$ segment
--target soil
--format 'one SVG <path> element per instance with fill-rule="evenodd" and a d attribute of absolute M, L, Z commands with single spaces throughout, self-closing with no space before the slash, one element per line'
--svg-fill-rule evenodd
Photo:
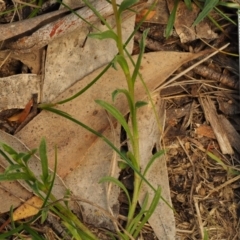
<path fill-rule="evenodd" d="M 206 112 L 211 105 L 205 105 L 201 98 L 208 98 L 213 105 L 217 119 L 223 118 L 227 120 L 238 135 L 240 129 L 239 89 L 238 74 L 239 70 L 238 58 L 224 53 L 220 53 L 185 75 L 174 84 L 161 90 L 161 97 L 165 100 L 166 114 L 165 130 L 163 136 L 163 144 L 167 151 L 168 159 L 167 163 L 172 202 L 175 212 L 177 235 L 176 239 L 204 239 L 203 232 L 207 233 L 209 239 L 240 239 L 239 224 L 239 208 L 240 196 L 239 191 L 240 185 L 239 181 L 240 165 L 239 155 L 240 149 L 236 138 L 230 141 L 234 152 L 222 154 L 222 143 L 216 135 L 216 130 Z M 166 25 L 148 22 L 143 24 L 135 36 L 134 54 L 138 53 L 138 43 L 144 29 L 150 28 L 146 44 L 146 52 L 153 51 L 171 51 L 196 52 L 209 47 L 199 39 L 182 44 L 177 33 L 167 39 L 163 36 Z M 223 51 L 238 54 L 237 27 L 222 20 L 221 24 L 224 28 L 224 32 L 214 29 L 219 38 L 208 40 L 208 44 L 217 49 L 230 41 L 230 45 Z M 0 129 L 12 134 L 17 128 L 19 124 L 14 124 L 7 119 L 22 110 L 16 109 L 9 109 L 0 113 Z M 0 69 L 0 77 L 10 76 L 14 74 L 21 74 L 23 63 L 9 58 Z M 150 240 L 157 239 L 150 226 L 146 225 L 142 234 L 143 239 Z M 127 181 L 123 182 L 129 190 L 132 190 L 132 171 L 125 171 L 122 175 L 129 176 Z M 54 220 L 48 220 L 43 229 L 51 228 L 55 235 L 59 235 L 53 224 Z M 121 212 L 124 216 L 127 205 L 124 195 L 119 197 L 122 206 Z M 92 228 L 102 239 L 108 239 L 104 230 Z M 229 128 L 222 130 L 227 137 L 231 138 Z M 5 18 L 0 18 L 0 22 L 9 21 L 10 18 L 8 14 Z M 42 224 L 36 223 L 36 228 L 42 228 Z M 11 7 L 9 0 L 6 4 L 7 8 Z M 183 66 L 184 69 L 195 62 Z M 4 223 L 4 215 L 0 219 Z M 237 16 L 232 17 L 235 21 Z"/>

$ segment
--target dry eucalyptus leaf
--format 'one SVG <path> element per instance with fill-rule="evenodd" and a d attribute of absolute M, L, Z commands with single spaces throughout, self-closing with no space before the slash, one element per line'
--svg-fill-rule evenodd
<path fill-rule="evenodd" d="M 153 97 L 154 108 L 155 107 L 159 121 L 159 124 L 157 123 L 156 116 L 153 111 L 152 107 L 150 103 L 143 107 L 138 110 L 139 143 L 141 160 L 140 167 L 141 165 L 142 172 L 144 171 L 154 153 L 162 149 L 160 141 L 161 137 L 161 130 L 163 126 L 165 107 L 163 102 L 160 98 L 159 93 Z M 161 198 L 155 210 L 150 218 L 148 222 L 151 226 L 153 228 L 154 232 L 159 240 L 175 239 L 176 230 L 175 227 L 175 220 L 173 211 Z M 160 185 L 161 189 L 161 195 L 168 203 L 171 207 L 171 200 L 170 191 L 166 161 L 167 155 L 162 155 L 155 160 L 149 169 L 145 176 L 145 177 L 156 190 Z M 151 202 L 154 197 L 154 193 L 152 189 L 144 182 L 141 189 L 139 199 L 140 204 L 141 206 L 147 193 L 149 194 L 148 208 Z"/>
<path fill-rule="evenodd" d="M 66 89 L 77 81 L 96 69 L 111 61 L 114 56 L 117 52 L 116 43 L 111 39 L 98 40 L 86 37 L 89 32 L 89 28 L 85 26 L 74 31 L 61 38 L 57 39 L 48 45 L 48 48 L 45 66 L 45 75 L 43 89 L 43 102 L 50 102 Z M 134 29 L 134 17 L 132 17 L 123 22 L 122 26 L 123 34 L 123 41 L 126 41 Z M 102 31 L 106 31 L 108 28 L 100 23 L 94 25 Z M 109 24 L 113 26 L 115 25 L 115 21 L 113 17 L 109 17 L 108 20 Z M 132 51 L 133 41 L 130 41 L 127 48 L 130 53 Z"/>
<path fill-rule="evenodd" d="M 40 93 L 40 87 L 41 77 L 37 75 L 33 74 L 18 74 L 20 75 L 15 75 L 8 77 L 0 78 L 0 111 L 5 109 L 16 108 L 24 108 L 24 107 L 28 101 L 32 98 L 32 94 L 35 93 Z"/>

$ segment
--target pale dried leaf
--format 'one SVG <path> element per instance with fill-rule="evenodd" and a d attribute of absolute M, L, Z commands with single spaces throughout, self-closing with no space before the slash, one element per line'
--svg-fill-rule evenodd
<path fill-rule="evenodd" d="M 32 98 L 32 94 L 35 93 L 40 93 L 40 83 L 41 79 L 40 76 L 33 74 L 21 74 L 19 75 L 15 75 L 8 77 L 0 78 L 0 111 L 5 109 L 16 108 L 24 108 L 27 102 Z"/>
<path fill-rule="evenodd" d="M 160 144 L 161 132 L 163 125 L 165 106 L 159 95 L 153 97 L 154 106 L 161 124 L 160 127 L 157 123 L 156 116 L 153 111 L 152 107 L 150 103 L 143 107 L 138 110 L 139 141 L 140 153 L 141 159 L 141 167 L 142 171 L 145 169 L 154 152 L 162 149 Z M 150 218 L 148 222 L 150 224 L 159 240 L 164 240 L 168 239 L 171 240 L 175 239 L 176 230 L 175 227 L 175 220 L 173 210 L 166 204 L 161 199 L 155 210 Z M 148 171 L 145 177 L 151 183 L 154 188 L 161 187 L 161 196 L 171 205 L 171 200 L 167 168 L 166 163 L 166 156 L 163 155 L 155 160 Z M 149 200 L 148 204 L 150 204 L 154 196 L 154 193 L 150 187 L 145 183 L 143 183 L 139 198 L 140 204 L 142 204 L 147 192 L 149 195 Z"/>
<path fill-rule="evenodd" d="M 66 89 L 77 81 L 96 69 L 111 61 L 114 56 L 117 52 L 116 43 L 111 39 L 98 40 L 87 37 L 90 28 L 86 27 L 79 28 L 75 31 L 68 34 L 62 38 L 57 39 L 48 45 L 48 48 L 46 60 L 45 75 L 43 89 L 43 102 L 50 102 Z M 123 34 L 123 41 L 127 40 L 134 28 L 134 17 L 132 17 L 123 22 L 122 26 Z M 103 31 L 107 30 L 106 26 L 105 26 L 100 23 L 95 23 L 96 27 Z M 113 17 L 109 17 L 108 20 L 109 24 L 113 26 L 115 25 L 115 21 Z M 132 52 L 133 40 L 128 45 L 128 51 Z"/>

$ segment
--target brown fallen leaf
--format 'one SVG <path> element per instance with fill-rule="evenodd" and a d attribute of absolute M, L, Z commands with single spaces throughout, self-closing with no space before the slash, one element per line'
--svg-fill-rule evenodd
<path fill-rule="evenodd" d="M 136 21 L 137 23 L 141 21 L 144 16 L 145 18 L 145 15 L 147 14 L 148 10 L 149 12 L 145 19 L 147 21 L 151 20 L 154 16 L 156 13 L 156 11 L 150 11 L 148 9 L 143 9 L 143 10 L 139 12 L 136 16 Z"/>
<path fill-rule="evenodd" d="M 201 125 L 197 127 L 195 131 L 196 134 L 210 138 L 215 139 L 216 139 L 216 137 L 211 126 L 205 125 Z"/>
<path fill-rule="evenodd" d="M 8 121 L 22 123 L 27 117 L 30 111 L 33 104 L 33 100 L 31 99 L 26 105 L 23 111 L 10 117 L 9 119 L 8 117 Z"/>

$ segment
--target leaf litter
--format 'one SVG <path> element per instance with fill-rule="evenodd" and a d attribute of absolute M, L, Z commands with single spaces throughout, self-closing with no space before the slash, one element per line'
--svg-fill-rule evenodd
<path fill-rule="evenodd" d="M 201 74 L 198 69 L 198 72 L 189 72 L 175 82 L 161 90 L 162 94 L 162 98 L 165 98 L 167 115 L 163 137 L 164 148 L 168 149 L 168 158 L 167 163 L 171 194 L 171 198 L 175 212 L 175 219 L 176 223 L 177 239 L 200 239 L 204 237 L 204 231 L 207 231 L 211 239 L 233 239 L 238 237 L 237 227 L 239 223 L 239 219 L 237 215 L 239 197 L 236 191 L 239 187 L 238 168 L 238 153 L 236 152 L 230 156 L 222 154 L 220 142 L 199 131 L 196 130 L 200 124 L 211 128 L 213 132 L 219 134 L 215 127 L 228 126 L 226 129 L 222 129 L 224 137 L 228 139 L 233 149 L 238 150 L 237 144 L 233 141 L 238 138 L 239 122 L 236 109 L 224 116 L 223 106 L 218 103 L 221 101 L 237 103 L 238 99 L 238 92 L 233 90 L 235 87 L 226 88 L 221 81 L 209 81 L 200 79 Z M 37 147 L 41 137 L 48 132 L 52 134 L 53 139 L 60 137 L 57 133 L 58 126 L 49 126 L 50 119 L 56 122 L 56 118 L 49 117 L 51 114 L 41 113 L 21 131 L 15 136 L 20 137 L 29 134 L 29 145 L 23 137 L 24 142 L 29 148 Z M 84 136 L 85 140 L 90 138 L 89 143 L 95 142 L 92 137 L 84 133 L 80 135 L 69 127 L 70 136 L 65 143 L 63 138 L 58 140 L 61 152 L 68 148 L 75 149 L 67 141 L 78 136 Z M 212 119 L 212 114 L 205 116 L 205 111 L 210 109 L 207 100 L 214 105 L 217 122 L 211 123 Z M 93 108 L 90 112 L 104 120 L 106 127 L 109 123 L 105 114 L 101 113 L 102 110 Z M 197 42 L 179 46 L 184 49 L 191 47 L 197 49 L 202 47 L 201 42 Z M 35 128 L 34 134 L 37 134 L 34 140 L 31 130 L 33 125 L 42 118 L 46 118 L 44 122 Z M 165 40 L 162 44 L 165 48 L 172 44 L 176 48 L 176 42 L 177 35 L 173 41 Z M 51 157 L 51 148 L 53 149 L 54 142 L 50 140 L 48 149 Z M 61 175 L 69 177 L 67 173 L 73 165 L 66 172 L 63 168 Z M 71 95 L 74 91 L 71 88 L 64 93 Z M 173 56 L 163 59 L 172 63 Z M 70 187 L 74 187 L 76 180 L 80 178 L 81 174 L 74 181 Z M 74 116 L 82 115 L 82 113 L 73 112 Z M 16 201 L 13 205 L 18 206 L 21 201 Z M 67 131 L 67 130 L 59 134 L 61 138 Z M 208 67 L 216 69 L 217 63 L 213 67 L 208 64 Z M 76 154 L 73 159 L 79 159 L 79 155 Z M 161 78 L 161 81 L 165 81 L 168 76 Z M 82 152 L 82 148 L 79 145 L 77 150 Z M 70 105 L 66 105 L 62 107 L 69 109 Z M 95 92 L 89 98 L 96 97 Z M 89 178 L 88 170 L 84 172 Z M 113 133 L 108 129 L 110 137 Z M 67 154 L 63 158 L 66 163 Z M 42 126 L 48 130 L 42 131 Z M 147 79 L 149 72 L 147 72 L 145 79 Z M 230 135 L 236 136 L 232 140 Z M 223 64 L 224 68 L 227 69 L 227 65 Z M 25 99 L 23 106 L 28 102 Z M 92 119 L 91 117 L 87 118 L 83 115 L 85 119 Z M 177 116 L 177 111 L 182 113 Z M 232 47 L 238 47 L 232 43 Z M 157 69 L 152 71 L 156 74 Z M 60 125 L 63 123 L 59 118 Z M 227 39 L 221 38 L 223 42 Z M 147 60 L 151 61 L 152 56 Z M 83 110 L 82 105 L 79 109 Z M 104 127 L 99 129 L 103 131 Z M 153 37 L 154 41 L 157 37 Z M 28 100 L 32 97 L 28 96 Z M 120 108 L 124 111 L 124 107 Z M 52 131 L 55 127 L 56 131 Z M 222 111 L 220 116 L 219 111 Z M 144 68 L 143 75 L 146 68 Z M 166 96 L 166 89 L 168 92 Z M 205 110 L 203 108 L 203 101 Z"/>

